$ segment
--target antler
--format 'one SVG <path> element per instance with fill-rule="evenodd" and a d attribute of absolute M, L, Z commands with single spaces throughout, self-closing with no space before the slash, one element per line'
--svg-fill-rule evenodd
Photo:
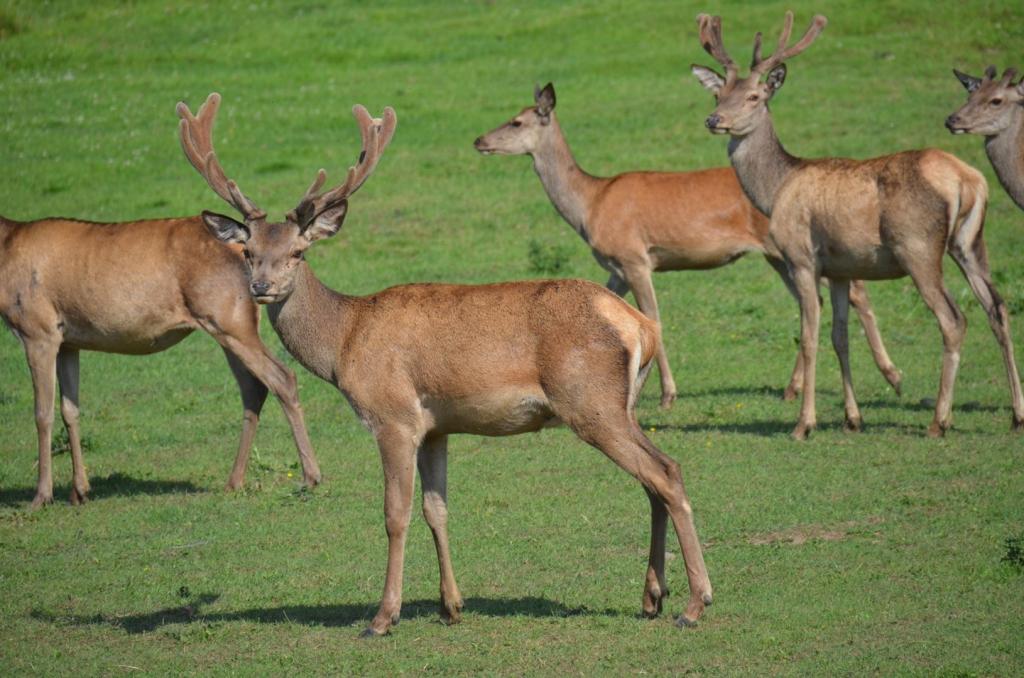
<path fill-rule="evenodd" d="M 1017 73 L 1017 70 L 1013 68 L 1007 68 L 1004 72 L 1001 79 L 1000 85 L 1003 87 L 1013 87 L 1013 81 L 1016 77 Z"/>
<path fill-rule="evenodd" d="M 349 168 L 345 182 L 331 190 L 318 194 L 326 180 L 326 172 L 323 168 L 318 171 L 317 176 L 295 209 L 288 213 L 287 217 L 304 229 L 321 213 L 345 200 L 358 190 L 374 170 L 384 150 L 390 142 L 396 129 L 397 119 L 394 111 L 390 106 L 384 109 L 382 118 L 373 118 L 363 105 L 355 105 L 352 110 L 360 128 L 362 139 L 362 149 L 356 165 Z"/>
<path fill-rule="evenodd" d="M 699 38 L 703 48 L 726 69 L 726 84 L 734 82 L 738 76 L 738 67 L 724 48 L 721 26 L 721 17 L 704 14 L 700 14 L 697 18 L 699 29 Z"/>
<path fill-rule="evenodd" d="M 197 115 L 193 115 L 186 104 L 182 101 L 177 104 L 176 110 L 180 118 L 180 138 L 183 150 L 193 166 L 219 196 L 234 207 L 246 220 L 263 218 L 267 215 L 242 193 L 235 182 L 227 178 L 213 150 L 212 131 L 214 121 L 220 102 L 220 95 L 215 92 L 210 94 L 204 104 L 200 107 Z"/>
<path fill-rule="evenodd" d="M 762 74 L 769 71 L 788 59 L 800 53 L 808 48 L 818 36 L 827 24 L 827 19 L 821 15 L 816 15 L 801 40 L 787 49 L 786 45 L 791 35 L 793 23 L 793 15 L 792 11 L 787 11 L 783 28 L 775 52 L 767 58 L 762 60 L 760 54 L 762 37 L 760 32 L 755 37 L 755 41 L 751 72 Z"/>

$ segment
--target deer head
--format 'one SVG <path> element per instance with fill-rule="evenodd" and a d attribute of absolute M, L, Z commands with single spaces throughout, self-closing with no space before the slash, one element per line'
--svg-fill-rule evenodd
<path fill-rule="evenodd" d="M 953 72 L 968 92 L 968 100 L 963 106 L 946 119 L 946 127 L 954 134 L 972 133 L 988 136 L 994 136 L 1013 125 L 1024 109 L 1024 80 L 1014 83 L 1018 71 L 1012 68 L 1005 70 L 1001 78 L 997 79 L 995 66 L 989 66 L 985 71 L 983 78 L 976 78 L 954 69 Z"/>
<path fill-rule="evenodd" d="M 505 124 L 476 139 L 474 143 L 475 148 L 484 155 L 496 154 L 515 155 L 530 154 L 536 150 L 550 129 L 551 118 L 556 102 L 555 91 L 552 84 L 548 83 L 543 89 L 535 87 L 534 94 L 535 106 L 527 107 Z"/>
<path fill-rule="evenodd" d="M 296 272 L 306 250 L 312 243 L 335 234 L 339 231 L 346 215 L 349 197 L 356 192 L 371 174 L 394 133 L 397 122 L 393 109 L 386 107 L 382 118 L 372 118 L 363 106 L 357 105 L 352 109 L 362 134 L 362 149 L 356 165 L 349 168 L 346 179 L 341 185 L 321 193 L 326 177 L 325 169 L 319 169 L 316 178 L 296 207 L 288 212 L 283 222 L 267 222 L 267 215 L 242 193 L 235 182 L 227 178 L 213 150 L 212 128 L 220 100 L 220 94 L 212 93 L 195 116 L 182 101 L 177 106 L 182 147 L 190 162 L 215 192 L 242 215 L 242 222 L 221 214 L 203 211 L 202 218 L 209 231 L 221 241 L 241 244 L 249 270 L 251 295 L 260 303 L 275 303 L 285 300 L 292 291 Z"/>
<path fill-rule="evenodd" d="M 717 107 L 704 123 L 712 133 L 744 136 L 754 130 L 768 115 L 767 103 L 784 84 L 786 73 L 785 60 L 799 54 L 810 46 L 827 24 L 827 19 L 820 15 L 815 16 L 805 34 L 795 45 L 787 47 L 793 24 L 793 12 L 787 12 L 784 25 L 775 52 L 765 59 L 761 57 L 762 33 L 756 33 L 750 74 L 744 78 L 739 78 L 738 67 L 725 50 L 722 38 L 721 17 L 702 14 L 697 17 L 702 47 L 725 68 L 725 77 L 710 68 L 693 64 L 690 69 L 703 86 L 716 97 Z"/>

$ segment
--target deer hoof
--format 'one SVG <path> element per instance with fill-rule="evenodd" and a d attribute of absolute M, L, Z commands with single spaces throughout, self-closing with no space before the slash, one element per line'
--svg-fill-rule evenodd
<path fill-rule="evenodd" d="M 799 441 L 803 441 L 807 439 L 815 426 L 811 424 L 798 424 L 792 433 L 792 439 Z"/>
<path fill-rule="evenodd" d="M 934 421 L 933 421 L 927 429 L 927 436 L 931 438 L 943 438 L 946 432 L 950 425 Z"/>
<path fill-rule="evenodd" d="M 698 625 L 696 620 L 692 620 L 686 617 L 685 614 L 680 614 L 675 621 L 675 625 L 680 628 L 694 628 Z"/>
<path fill-rule="evenodd" d="M 1016 415 L 1014 415 L 1011 425 L 1011 431 L 1019 433 L 1024 431 L 1024 417 Z"/>
<path fill-rule="evenodd" d="M 702 597 L 702 601 L 707 608 L 713 604 L 713 599 L 711 593 L 705 593 Z"/>
<path fill-rule="evenodd" d="M 448 626 L 457 624 L 461 622 L 461 612 L 464 604 L 460 600 L 451 605 L 442 602 L 440 612 L 440 619 L 443 624 Z"/>
<path fill-rule="evenodd" d="M 80 491 L 76 488 L 72 487 L 69 500 L 71 504 L 76 506 L 84 504 L 88 501 L 87 491 Z"/>
<path fill-rule="evenodd" d="M 792 385 L 785 387 L 782 397 L 782 401 L 792 401 L 796 399 L 800 393 L 800 389 Z"/>
<path fill-rule="evenodd" d="M 52 494 L 45 494 L 37 493 L 30 506 L 30 510 L 36 510 L 45 505 L 52 504 L 53 500 Z"/>
<path fill-rule="evenodd" d="M 376 631 L 372 627 L 368 627 L 359 634 L 358 639 L 374 639 L 382 637 L 389 634 L 389 631 L 381 632 Z"/>
<path fill-rule="evenodd" d="M 670 409 L 677 398 L 677 392 L 670 392 L 662 395 L 660 405 L 661 409 Z"/>
<path fill-rule="evenodd" d="M 885 371 L 885 377 L 895 392 L 897 396 L 902 396 L 902 373 L 895 369 Z"/>
<path fill-rule="evenodd" d="M 851 418 L 847 417 L 844 423 L 844 430 L 848 432 L 859 432 L 862 430 L 863 424 L 861 417 Z"/>

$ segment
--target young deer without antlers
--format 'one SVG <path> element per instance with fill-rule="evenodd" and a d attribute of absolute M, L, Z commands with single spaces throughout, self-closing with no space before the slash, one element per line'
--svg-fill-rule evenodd
<path fill-rule="evenodd" d="M 657 616 L 667 593 L 664 568 L 666 517 L 672 518 L 685 561 L 691 596 L 680 623 L 691 624 L 711 602 L 711 589 L 678 463 L 657 449 L 642 433 L 633 410 L 637 390 L 658 348 L 658 325 L 605 289 L 584 281 L 535 281 L 476 286 L 421 284 L 397 286 L 366 297 L 349 297 L 330 290 L 319 281 L 302 257 L 310 244 L 339 232 L 350 198 L 372 172 L 396 127 L 394 112 L 386 108 L 382 119 L 372 119 L 362 106 L 353 109 L 362 131 L 362 154 L 342 185 L 320 195 L 325 178 L 323 169 L 296 208 L 279 224 L 243 211 L 244 222 L 206 212 L 203 218 L 224 241 L 241 243 L 246 252 L 255 297 L 268 306 L 268 315 L 285 346 L 305 367 L 340 390 L 377 441 L 384 469 L 385 522 L 389 545 L 385 587 L 380 609 L 363 635 L 369 637 L 387 633 L 400 616 L 404 547 L 418 467 L 423 491 L 423 514 L 433 533 L 440 569 L 441 616 L 447 623 L 459 622 L 462 599 L 454 577 L 448 546 L 446 488 L 448 434 L 511 435 L 562 422 L 642 482 L 651 504 L 651 544 L 643 601 L 644 614 Z M 217 193 L 237 208 L 248 202 L 232 181 L 226 180 L 211 149 L 204 163 L 192 162 Z M 196 127 L 186 106 L 179 103 L 184 143 L 210 148 L 209 127 Z"/>
<path fill-rule="evenodd" d="M 930 435 L 941 435 L 951 424 L 952 392 L 967 321 L 945 288 L 942 277 L 942 256 L 947 250 L 963 272 L 984 309 L 1001 348 L 1011 391 L 1014 430 L 1024 428 L 1024 401 L 1014 359 L 1007 309 L 991 280 L 982 231 L 987 201 L 987 185 L 981 173 L 949 154 L 938 150 L 909 151 L 864 161 L 834 158 L 803 160 L 788 154 L 775 135 L 767 103 L 785 81 L 785 60 L 807 49 L 828 22 L 817 15 L 802 40 L 787 48 L 794 16 L 788 12 L 776 51 L 768 58 L 761 58 L 761 33 L 756 34 L 751 74 L 743 79 L 723 46 L 720 17 L 698 16 L 703 48 L 726 69 L 725 77 L 698 64 L 691 67 L 701 84 L 716 96 L 717 106 L 705 124 L 714 134 L 730 134 L 729 155 L 744 190 L 758 208 L 770 216 L 769 236 L 792 273 L 801 306 L 801 344 L 805 372 L 803 402 L 794 437 L 804 439 L 815 426 L 815 366 L 820 311 L 817 285 L 821 276 L 830 277 L 833 308 L 832 340 L 842 368 L 846 426 L 857 429 L 862 423 L 853 392 L 848 361 L 847 324 L 850 279 L 892 279 L 910 275 L 922 297 L 937 318 L 944 341 L 942 376 Z"/>
<path fill-rule="evenodd" d="M 550 84 L 535 91 L 535 106 L 525 108 L 512 120 L 474 141 L 477 150 L 485 154 L 531 155 L 535 170 L 556 209 L 591 248 L 596 261 L 611 274 L 606 286 L 621 296 L 631 290 L 641 311 L 657 322 L 659 314 L 651 273 L 658 271 L 713 269 L 733 262 L 748 252 L 761 252 L 795 296 L 795 290 L 783 260 L 767 244 L 768 219 L 747 200 L 731 167 L 685 172 L 628 172 L 609 178 L 591 176 L 576 164 L 556 117 L 554 86 Z M 900 390 L 900 374 L 886 353 L 863 283 L 852 281 L 851 300 L 860 317 L 877 366 L 896 391 Z M 658 355 L 663 408 L 676 398 L 676 386 L 670 370 L 663 343 Z M 798 351 L 796 364 L 783 398 L 796 398 L 803 381 L 802 354 Z"/>
<path fill-rule="evenodd" d="M 988 66 L 983 79 L 973 77 L 954 69 L 954 73 L 969 93 L 967 103 L 946 119 L 946 126 L 954 134 L 972 133 L 985 136 L 985 150 L 1000 182 L 1017 206 L 1024 210 L 1024 77 L 1017 83 L 1013 82 L 1018 72 L 1014 69 L 1007 69 L 1000 79 L 996 79 L 996 67 Z"/>
<path fill-rule="evenodd" d="M 304 424 L 294 374 L 276 359 L 258 337 L 259 308 L 250 298 L 244 262 L 239 248 L 226 246 L 210 235 L 199 216 L 100 224 L 61 217 L 21 223 L 0 217 L 0 315 L 23 344 L 33 382 L 39 457 L 38 482 L 33 508 L 53 501 L 51 438 L 54 410 L 55 380 L 60 387 L 62 415 L 70 442 L 73 476 L 70 500 L 74 505 L 85 501 L 90 488 L 82 456 L 79 428 L 79 351 L 89 350 L 138 355 L 158 352 L 173 346 L 196 329 L 206 330 L 221 346 L 240 388 L 244 409 L 242 431 L 236 459 L 226 487 L 241 488 L 259 417 L 269 389 L 280 401 L 293 432 L 307 485 L 316 485 L 321 476 Z"/>

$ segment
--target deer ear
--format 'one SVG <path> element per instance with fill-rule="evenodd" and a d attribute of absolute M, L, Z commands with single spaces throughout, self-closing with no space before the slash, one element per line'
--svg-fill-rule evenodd
<path fill-rule="evenodd" d="M 347 200 L 342 200 L 336 204 L 329 207 L 316 216 L 312 223 L 307 226 L 302 235 L 311 243 L 335 235 L 340 229 L 346 216 L 348 204 Z"/>
<path fill-rule="evenodd" d="M 775 91 L 781 88 L 785 80 L 787 72 L 787 66 L 783 63 L 771 70 L 766 79 L 766 84 L 773 95 Z"/>
<path fill-rule="evenodd" d="M 556 98 L 553 84 L 549 82 L 543 89 L 535 87 L 535 102 L 538 113 L 543 117 L 549 116 L 556 104 Z"/>
<path fill-rule="evenodd" d="M 972 93 L 977 90 L 981 83 L 981 79 L 971 76 L 956 69 L 952 69 L 954 74 L 968 92 Z"/>
<path fill-rule="evenodd" d="M 248 228 L 243 224 L 227 216 L 207 211 L 203 211 L 201 217 L 205 225 L 212 235 L 222 241 L 228 243 L 244 243 L 250 238 L 251 234 Z"/>
<path fill-rule="evenodd" d="M 691 71 L 697 78 L 702 86 L 716 96 L 725 84 L 724 78 L 712 69 L 695 64 L 691 64 Z"/>

